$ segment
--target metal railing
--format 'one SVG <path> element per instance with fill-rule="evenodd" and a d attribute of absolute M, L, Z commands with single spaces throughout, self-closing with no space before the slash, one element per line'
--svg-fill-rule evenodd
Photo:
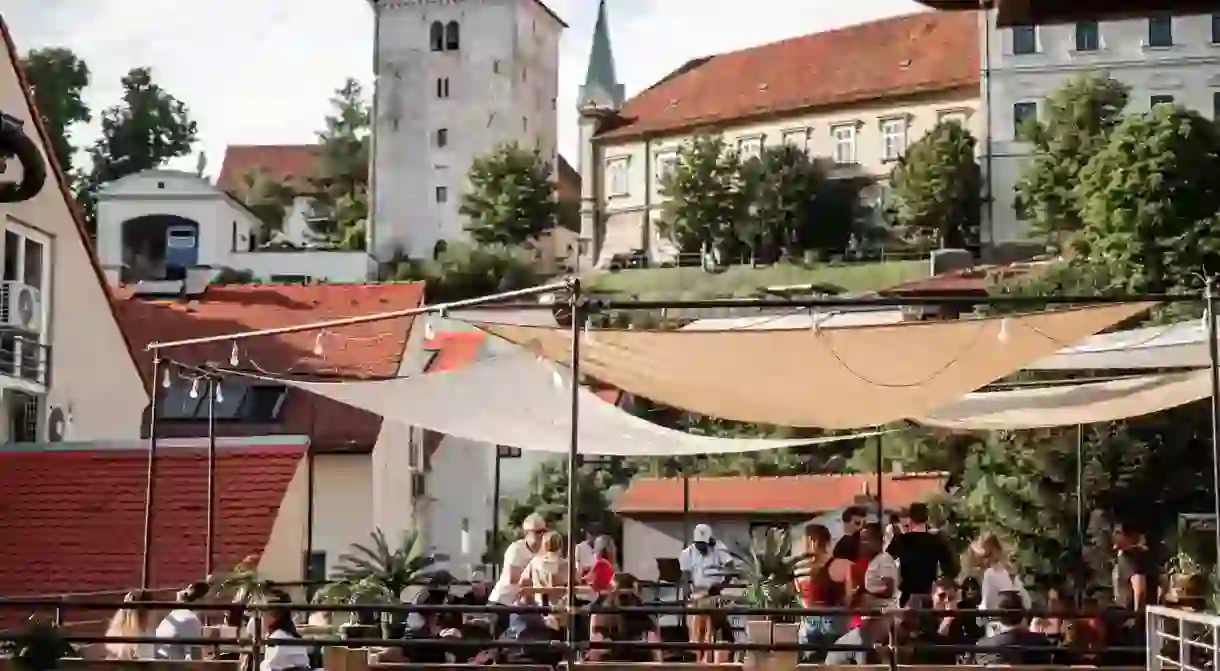
<path fill-rule="evenodd" d="M 51 367 L 51 346 L 43 343 L 38 335 L 25 333 L 0 327 L 0 375 L 16 378 L 39 385 L 48 386 Z"/>
<path fill-rule="evenodd" d="M 1149 606 L 1146 613 L 1147 670 L 1152 671 L 1171 670 L 1192 671 L 1215 671 L 1220 668 L 1220 616 L 1204 613 L 1158 606 Z"/>

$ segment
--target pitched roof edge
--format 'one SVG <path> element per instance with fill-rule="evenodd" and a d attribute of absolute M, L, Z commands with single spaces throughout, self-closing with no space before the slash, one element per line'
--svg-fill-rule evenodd
<path fill-rule="evenodd" d="M 114 303 L 115 297 L 92 247 L 90 239 L 67 183 L 64 172 L 51 148 L 53 144 L 39 114 L 30 90 L 29 83 L 20 65 L 20 56 L 7 24 L 0 15 L 0 29 L 7 51 L 10 63 L 14 70 L 31 118 L 31 122 L 38 132 L 43 151 L 43 157 L 47 162 L 68 208 L 71 217 L 79 234 L 87 256 L 102 290 L 115 327 L 126 345 L 126 349 L 138 376 L 140 376 L 140 368 L 133 343 L 120 324 Z M 148 392 L 145 388 L 144 392 L 147 399 Z"/>

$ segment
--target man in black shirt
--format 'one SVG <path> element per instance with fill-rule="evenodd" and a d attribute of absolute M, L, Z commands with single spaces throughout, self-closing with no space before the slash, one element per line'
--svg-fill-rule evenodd
<path fill-rule="evenodd" d="M 867 518 L 867 510 L 861 506 L 852 505 L 844 509 L 841 515 L 843 534 L 836 543 L 831 554 L 836 559 L 841 558 L 853 561 L 857 559 L 858 552 L 859 536 Z"/>
<path fill-rule="evenodd" d="M 913 595 L 931 595 L 933 585 L 940 575 L 953 579 L 957 577 L 958 567 L 946 540 L 940 534 L 928 531 L 929 512 L 925 503 L 915 503 L 910 506 L 908 531 L 895 537 L 887 549 L 888 553 L 898 560 L 900 572 L 901 604 L 905 606 Z"/>
<path fill-rule="evenodd" d="M 1127 524 L 1120 524 L 1116 527 L 1113 537 L 1113 543 L 1117 554 L 1112 576 L 1115 605 L 1122 609 L 1130 611 L 1142 611 L 1145 606 L 1155 602 L 1157 584 L 1155 579 L 1156 571 L 1154 560 L 1145 544 L 1144 536 Z"/>

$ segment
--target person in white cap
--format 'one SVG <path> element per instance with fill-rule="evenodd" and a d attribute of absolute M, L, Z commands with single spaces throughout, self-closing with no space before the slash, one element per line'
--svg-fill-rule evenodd
<path fill-rule="evenodd" d="M 536 554 L 541 550 L 543 537 L 547 530 L 546 519 L 538 513 L 531 513 L 522 523 L 523 537 L 513 542 L 506 550 L 498 579 L 488 598 L 489 603 L 512 606 L 517 604 L 520 594 L 520 583 L 522 574 Z M 497 628 L 497 634 L 508 628 L 510 617 L 500 616 Z"/>
<path fill-rule="evenodd" d="M 696 592 L 705 592 L 711 588 L 720 586 L 726 579 L 725 572 L 735 560 L 724 544 L 715 539 L 711 527 L 706 524 L 697 524 L 693 531 L 693 542 L 681 552 L 678 559 L 684 582 L 692 586 Z"/>

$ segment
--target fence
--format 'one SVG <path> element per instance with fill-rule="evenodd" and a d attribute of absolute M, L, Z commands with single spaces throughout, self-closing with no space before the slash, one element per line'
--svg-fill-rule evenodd
<path fill-rule="evenodd" d="M 1147 664 L 1148 671 L 1174 670 L 1189 671 L 1215 671 L 1220 668 L 1220 616 L 1157 606 L 1147 608 L 1146 618 Z"/>

